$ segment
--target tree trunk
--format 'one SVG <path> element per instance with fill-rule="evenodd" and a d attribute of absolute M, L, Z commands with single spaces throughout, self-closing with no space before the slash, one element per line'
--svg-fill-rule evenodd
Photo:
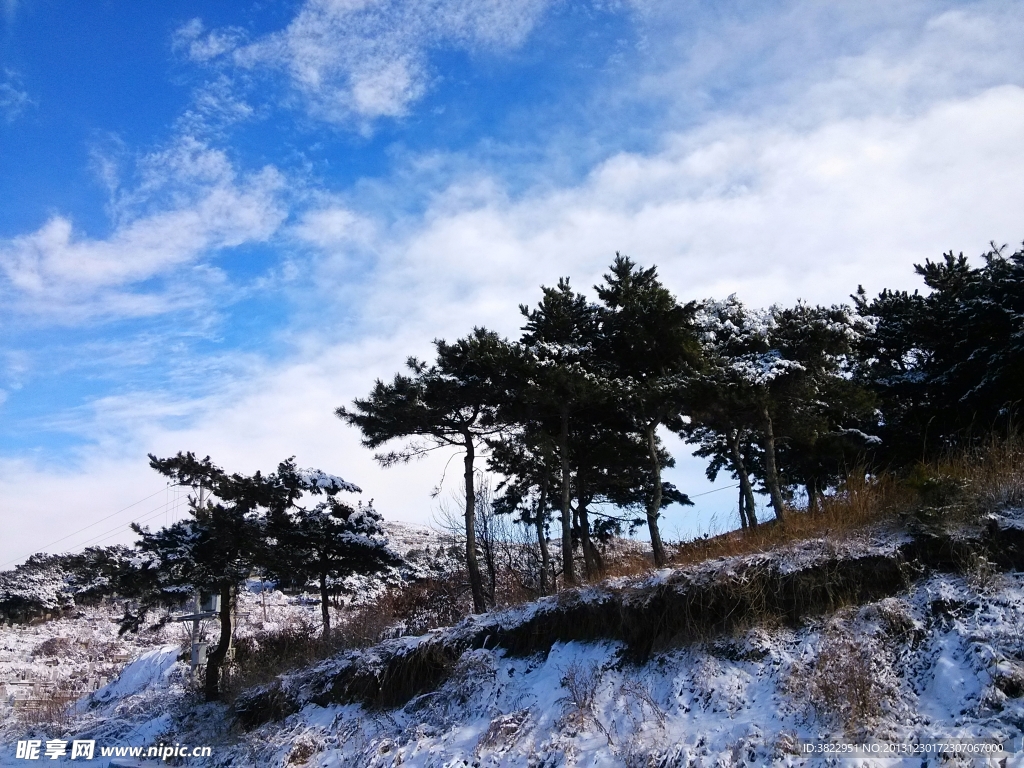
<path fill-rule="evenodd" d="M 603 570 L 603 564 L 590 536 L 588 508 L 583 500 L 578 500 L 577 509 L 578 516 L 579 534 L 584 557 L 584 563 L 587 580 L 598 578 Z"/>
<path fill-rule="evenodd" d="M 329 639 L 331 630 L 329 608 L 329 598 L 326 572 L 322 570 L 319 576 L 319 582 L 321 599 L 322 615 L 322 636 L 325 641 Z"/>
<path fill-rule="evenodd" d="M 485 596 L 490 606 L 496 605 L 496 584 L 497 580 L 496 549 L 496 543 L 492 525 L 493 521 L 485 516 L 481 516 L 485 524 L 482 527 L 483 541 L 480 548 L 483 555 L 488 579 L 485 589 Z"/>
<path fill-rule="evenodd" d="M 562 544 L 563 577 L 566 585 L 575 585 L 577 581 L 574 570 L 572 547 L 571 518 L 571 477 L 568 453 L 568 437 L 569 415 L 567 407 L 562 409 L 561 420 L 560 445 L 559 445 L 561 469 L 561 489 L 562 493 L 561 510 Z"/>
<path fill-rule="evenodd" d="M 775 440 L 771 418 L 767 406 L 762 409 L 765 458 L 766 481 L 776 518 L 780 522 L 784 522 L 786 513 L 778 477 L 775 450 Z"/>
<path fill-rule="evenodd" d="M 746 499 L 745 507 L 748 523 L 751 529 L 756 528 L 758 524 L 755 508 L 755 501 L 753 492 L 740 448 L 740 430 L 734 430 L 730 436 L 730 446 L 734 467 L 739 477 L 741 493 Z"/>
<path fill-rule="evenodd" d="M 589 564 L 586 557 L 586 552 L 582 546 L 582 538 L 579 519 L 579 513 L 578 508 L 574 508 L 572 512 L 572 529 L 574 537 L 574 541 L 579 541 L 581 544 L 581 551 L 583 554 L 583 569 L 582 580 L 585 581 L 590 577 Z"/>
<path fill-rule="evenodd" d="M 550 557 L 547 544 L 544 522 L 545 518 L 549 480 L 546 474 L 543 483 L 534 521 L 541 555 L 541 563 L 539 583 L 540 591 L 542 595 L 548 594 L 548 586 L 547 582 L 550 565 Z"/>
<path fill-rule="evenodd" d="M 220 598 L 221 602 L 219 616 L 221 624 L 219 642 L 215 649 L 208 655 L 206 668 L 205 689 L 205 698 L 207 702 L 218 701 L 220 697 L 220 669 L 227 655 L 230 644 L 232 632 L 231 610 L 232 604 L 232 588 L 230 583 L 222 583 L 220 590 Z"/>
<path fill-rule="evenodd" d="M 746 531 L 748 527 L 745 505 L 746 498 L 741 483 L 740 486 L 738 503 L 739 515 L 742 530 Z"/>
<path fill-rule="evenodd" d="M 656 567 L 662 567 L 666 564 L 668 559 L 660 534 L 658 523 L 663 495 L 660 461 L 657 452 L 655 424 L 648 424 L 645 429 L 652 468 L 652 490 L 647 509 L 647 519 L 652 549 L 654 563 Z"/>
<path fill-rule="evenodd" d="M 474 483 L 474 470 L 475 450 L 472 433 L 464 432 L 466 454 L 464 459 L 465 505 L 466 561 L 475 613 L 484 613 L 488 610 L 477 556 L 476 529 L 476 499 Z"/>
<path fill-rule="evenodd" d="M 807 509 L 809 514 L 816 514 L 818 510 L 818 496 L 814 481 L 808 481 L 806 484 L 806 488 L 808 499 Z"/>

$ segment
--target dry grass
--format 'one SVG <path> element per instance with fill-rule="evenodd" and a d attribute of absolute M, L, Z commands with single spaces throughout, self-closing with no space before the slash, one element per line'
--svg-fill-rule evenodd
<path fill-rule="evenodd" d="M 400 624 L 402 633 L 418 635 L 438 627 L 454 625 L 472 610 L 468 592 L 457 578 L 431 579 L 409 585 L 402 589 L 391 590 L 377 604 L 367 609 L 386 618 L 391 625 Z"/>
<path fill-rule="evenodd" d="M 1002 507 L 1024 505 L 1024 438 L 1013 436 L 1005 438 L 992 436 L 972 447 L 952 454 L 939 461 L 932 471 L 933 476 L 944 479 L 951 484 L 960 488 L 960 494 L 953 501 L 966 499 L 981 512 L 990 512 Z"/>
<path fill-rule="evenodd" d="M 825 536 L 840 537 L 862 527 L 896 516 L 913 508 L 917 499 L 915 492 L 889 475 L 874 476 L 858 471 L 851 474 L 838 491 L 821 499 L 818 512 L 813 515 L 798 509 L 787 510 L 786 522 L 768 521 L 751 530 L 738 531 L 681 544 L 672 560 L 673 565 L 695 564 L 710 559 L 769 551 L 791 542 Z"/>
<path fill-rule="evenodd" d="M 895 695 L 895 691 L 884 673 L 883 653 L 870 638 L 855 637 L 844 627 L 834 626 L 820 639 L 816 657 L 810 665 L 794 667 L 787 686 L 797 700 L 803 699 L 810 704 L 822 719 L 842 724 L 848 732 L 865 727 L 882 714 Z"/>
<path fill-rule="evenodd" d="M 234 646 L 234 661 L 225 671 L 225 697 L 231 701 L 241 690 L 269 682 L 282 673 L 311 664 L 330 655 L 341 648 L 342 640 L 322 639 L 320 627 L 311 621 L 296 618 L 280 629 L 264 632 L 238 640 Z"/>
<path fill-rule="evenodd" d="M 630 577 L 641 576 L 651 571 L 653 567 L 652 556 L 649 548 L 646 544 L 642 547 L 623 547 L 617 551 L 606 553 L 605 558 L 606 568 L 600 577 L 593 579 L 594 582 L 609 578 Z"/>
<path fill-rule="evenodd" d="M 73 705 L 82 692 L 75 690 L 72 680 L 65 680 L 43 694 L 41 698 L 21 702 L 23 706 L 17 708 L 18 719 L 25 724 L 38 726 L 58 734 L 66 732 L 73 721 Z"/>
<path fill-rule="evenodd" d="M 594 661 L 587 664 L 575 661 L 565 668 L 560 682 L 566 694 L 560 701 L 563 706 L 563 716 L 560 724 L 582 729 L 589 723 L 593 723 L 608 740 L 609 744 L 613 743 L 609 732 L 598 718 L 596 710 L 596 697 L 604 679 L 604 671 Z"/>
<path fill-rule="evenodd" d="M 405 634 L 422 634 L 436 627 L 452 625 L 465 616 L 469 608 L 462 590 L 452 583 L 431 580 L 388 591 L 374 603 L 346 612 L 327 638 L 323 637 L 321 623 L 315 619 L 298 616 L 281 628 L 252 635 L 236 642 L 234 661 L 225 671 L 225 696 L 230 700 L 246 689 L 271 682 L 280 674 L 312 664 L 345 650 L 371 646 L 389 637 Z"/>
<path fill-rule="evenodd" d="M 748 532 L 738 531 L 681 544 L 671 562 L 676 565 L 690 564 L 719 557 L 765 552 L 791 542 L 825 536 L 840 537 L 862 527 L 910 513 L 932 510 L 952 519 L 1024 504 L 1024 439 L 1013 436 L 1006 438 L 992 437 L 972 447 L 952 452 L 938 461 L 919 465 L 904 479 L 889 474 L 871 475 L 861 470 L 853 471 L 837 491 L 821 499 L 818 513 L 810 514 L 800 509 L 788 509 L 785 522 L 769 521 Z"/>

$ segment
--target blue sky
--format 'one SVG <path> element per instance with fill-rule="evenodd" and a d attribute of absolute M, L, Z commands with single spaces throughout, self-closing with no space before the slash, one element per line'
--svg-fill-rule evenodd
<path fill-rule="evenodd" d="M 236 471 L 270 468 L 286 456 L 335 472 L 361 485 L 388 518 L 428 522 L 444 459 L 383 471 L 331 411 L 397 370 L 409 354 L 428 356 L 432 338 L 455 338 L 481 323 L 516 336 L 519 304 L 536 302 L 540 287 L 568 274 L 580 289 L 595 284 L 617 250 L 658 269 L 682 300 L 737 293 L 747 302 L 841 301 L 856 288 L 917 287 L 911 264 L 952 249 L 977 256 L 991 240 L 1015 244 L 1024 239 L 1024 12 L 1013 2 L 721 2 L 504 0 L 76 3 L 69 0 L 6 0 L 0 4 L 0 517 L 0 561 L 13 560 L 70 533 L 54 550 L 127 539 L 122 527 L 144 514 L 168 517 L 172 500 L 144 456 L 193 449 Z M 731 522 L 732 491 L 669 514 L 670 536 Z M 693 494 L 711 490 L 698 463 L 674 443 L 680 463 L 672 479 Z M 112 514 L 155 492 L 152 501 Z"/>

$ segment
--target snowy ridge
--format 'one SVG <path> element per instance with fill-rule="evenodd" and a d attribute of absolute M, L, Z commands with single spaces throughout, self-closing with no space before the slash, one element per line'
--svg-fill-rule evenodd
<path fill-rule="evenodd" d="M 713 766 L 822 764 L 799 753 L 802 741 L 880 738 L 901 742 L 951 738 L 1004 742 L 1024 736 L 1024 580 L 1016 570 L 1024 559 L 1024 515 L 1017 509 L 949 534 L 929 529 L 877 528 L 845 541 L 809 540 L 765 553 L 721 559 L 635 579 L 612 580 L 494 614 L 472 617 L 453 627 L 341 654 L 240 697 L 234 707 L 199 705 L 170 649 L 150 651 L 106 689 L 118 694 L 85 698 L 67 734 L 151 744 L 154 739 L 216 744 L 209 766 L 456 766 Z M 728 623 L 693 640 L 684 630 L 653 643 L 624 631 L 654 611 L 679 612 L 691 595 L 736 598 L 729 590 L 771 577 L 774 585 L 799 584 L 808 596 L 824 573 L 861 595 L 851 579 L 878 581 L 877 594 L 822 613 L 809 604 L 801 615 Z M 859 765 L 921 766 L 921 757 L 881 762 L 866 758 Z M 237 717 L 251 729 L 238 739 L 222 741 Z M 272 593 L 268 618 L 290 609 L 279 593 Z M 3 729 L 7 745 L 27 730 L 10 721 Z M 246 610 L 255 614 L 261 597 L 248 593 Z M 1024 755 L 1014 755 L 999 765 L 1024 766 Z M 15 765 L 12 755 L 0 751 L 0 765 Z M 950 574 L 951 559 L 969 566 Z"/>
<path fill-rule="evenodd" d="M 1001 743 L 1019 737 L 1024 707 L 1002 690 L 1013 675 L 1020 676 L 1021 660 L 1014 648 L 1013 627 L 1022 620 L 1020 577 L 1006 576 L 981 597 L 964 579 L 942 575 L 923 581 L 908 594 L 849 610 L 798 629 L 754 629 L 712 642 L 666 651 L 642 665 L 624 664 L 617 643 L 556 643 L 547 655 L 516 657 L 500 650 L 477 649 L 464 654 L 443 686 L 381 716 L 352 705 L 306 706 L 283 722 L 262 726 L 249 737 L 262 763 L 283 766 L 294 755 L 309 754 L 308 766 L 447 766 L 465 764 L 487 766 L 597 766 L 654 765 L 712 766 L 821 764 L 798 754 L 800 740 L 858 738 L 856 731 L 843 734 L 842 713 L 834 714 L 803 693 L 822 671 L 821 651 L 837 638 L 852 637 L 878 662 L 859 671 L 875 674 L 880 707 L 871 732 L 901 742 L 942 738 L 987 739 Z M 921 757 L 860 765 L 921 766 Z M 583 684 L 575 699 L 568 685 Z M 1005 764 L 1020 766 L 1019 755 Z"/>

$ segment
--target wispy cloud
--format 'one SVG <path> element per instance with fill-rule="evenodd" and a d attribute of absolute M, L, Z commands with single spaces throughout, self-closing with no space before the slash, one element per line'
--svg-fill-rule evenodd
<path fill-rule="evenodd" d="M 196 304 L 210 281 L 220 279 L 207 261 L 217 250 L 268 240 L 287 215 L 280 198 L 284 179 L 271 166 L 248 176 L 237 173 L 224 153 L 186 137 L 167 150 L 147 156 L 140 164 L 139 183 L 130 190 L 117 193 L 114 205 L 117 225 L 108 237 L 97 239 L 77 232 L 70 218 L 56 214 L 35 232 L 0 241 L 0 289 L 8 303 L 22 312 L 60 322 L 74 322 L 86 317 L 146 316 Z M 172 278 L 183 270 L 189 270 L 189 280 Z M 151 282 L 162 278 L 160 286 Z"/>
<path fill-rule="evenodd" d="M 926 109 L 937 99 L 968 96 L 980 89 L 1010 82 L 1024 85 L 1024 49 L 1017 43 L 1024 34 L 1024 20 L 1018 3 L 1006 0 L 980 0 L 966 4 L 945 0 L 909 0 L 899 3 L 870 0 L 854 3 L 821 3 L 814 0 L 788 0 L 766 3 L 723 2 L 713 5 L 685 0 L 633 0 L 645 44 L 642 65 L 616 97 L 628 105 L 659 103 L 665 106 L 659 124 L 702 121 L 710 114 L 770 114 L 774 120 L 807 127 L 823 120 Z"/>
<path fill-rule="evenodd" d="M 582 289 L 596 281 L 617 249 L 645 263 L 656 263 L 675 290 L 686 299 L 737 292 L 755 304 L 794 300 L 843 301 L 862 281 L 870 289 L 916 285 L 912 264 L 951 249 L 982 252 L 990 239 L 1013 242 L 1021 237 L 1019 214 L 1024 204 L 1024 88 L 1008 85 L 985 90 L 970 98 L 938 102 L 921 114 L 858 117 L 826 121 L 809 128 L 773 124 L 762 117 L 720 119 L 694 130 L 665 136 L 660 152 L 618 153 L 595 168 L 581 184 L 511 196 L 499 177 L 469 176 L 437 195 L 422 217 L 376 227 L 342 204 L 306 214 L 293 232 L 323 253 L 315 285 L 327 296 L 351 295 L 363 309 L 363 332 L 379 335 L 416 322 L 425 338 L 462 332 L 480 322 L 514 333 L 518 322 L 516 304 L 563 275 L 572 275 Z M 373 277 L 355 293 L 346 288 L 365 252 L 376 255 Z"/>
<path fill-rule="evenodd" d="M 0 73 L 0 120 L 10 123 L 16 119 L 29 107 L 34 105 L 34 101 L 30 97 L 27 91 L 23 90 L 21 83 L 21 79 L 17 73 L 8 69 L 2 69 Z"/>
<path fill-rule="evenodd" d="M 216 280 L 212 252 L 275 237 L 293 294 L 284 322 L 291 355 L 191 359 L 200 388 L 159 380 L 79 400 L 48 424 L 90 442 L 80 453 L 40 454 L 40 462 L 0 462 L 0 490 L 10 514 L 34 521 L 33 510 L 73 507 L 78 515 L 99 515 L 149 494 L 160 481 L 146 466 L 145 452 L 199 451 L 240 472 L 270 467 L 286 455 L 341 473 L 366 487 L 389 517 L 424 520 L 445 458 L 383 472 L 332 412 L 399 368 L 408 354 L 428 355 L 433 337 L 454 338 L 481 323 L 514 336 L 521 321 L 516 305 L 538 300 L 538 286 L 568 274 L 582 291 L 597 281 L 617 249 L 658 268 L 667 283 L 683 300 L 738 292 L 748 302 L 841 301 L 862 281 L 868 289 L 919 286 L 911 265 L 949 249 L 977 254 L 992 240 L 1019 242 L 1024 201 L 1024 70 L 1013 4 L 981 1 L 956 9 L 928 2 L 827 4 L 793 0 L 742 17 L 737 8 L 762 9 L 761 4 L 719 4 L 635 0 L 643 19 L 645 60 L 614 74 L 582 134 L 602 122 L 618 127 L 651 114 L 650 142 L 628 151 L 610 141 L 595 163 L 567 182 L 549 175 L 531 188 L 516 187 L 498 164 L 461 154 L 440 174 L 446 148 L 412 158 L 393 174 L 290 201 L 293 225 L 286 222 L 281 177 L 275 170 L 241 174 L 222 153 L 192 139 L 148 157 L 126 185 L 111 164 L 113 233 L 100 239 L 77 233 L 67 217 L 55 217 L 38 231 L 0 243 L 0 291 L 24 311 L 57 313 L 154 312 L 199 299 L 186 292 L 193 269 Z M 179 51 L 216 68 L 206 119 L 241 97 L 230 78 L 261 68 L 278 68 L 306 107 L 321 118 L 356 126 L 409 111 L 431 82 L 428 53 L 433 45 L 506 48 L 523 44 L 545 4 L 457 3 L 306 2 L 286 30 L 252 40 L 239 30 L 206 30 L 196 21 L 178 33 Z M 116 361 L 115 346 L 79 350 L 127 370 L 166 350 L 161 339 Z M 680 453 L 673 481 L 698 493 L 704 466 Z M 43 542 L 56 517 L 18 531 Z M 10 381 L 24 381 L 24 356 L 7 361 Z M 155 302 L 151 308 L 117 309 L 118 302 Z M 702 498 L 703 503 L 734 504 L 723 494 Z M 550 140 L 571 143 L 580 134 L 568 132 Z M 675 519 L 688 531 L 693 513 Z"/>
<path fill-rule="evenodd" d="M 176 31 L 175 46 L 198 63 L 223 61 L 244 69 L 269 68 L 284 71 L 289 83 L 315 117 L 334 123 L 354 123 L 365 128 L 378 118 L 402 116 L 427 90 L 431 76 L 427 62 L 428 51 L 441 45 L 471 50 L 509 50 L 521 46 L 551 0 L 436 0 L 427 3 L 414 0 L 307 0 L 285 30 L 248 42 L 241 30 L 206 30 L 200 20 L 193 20 Z"/>

